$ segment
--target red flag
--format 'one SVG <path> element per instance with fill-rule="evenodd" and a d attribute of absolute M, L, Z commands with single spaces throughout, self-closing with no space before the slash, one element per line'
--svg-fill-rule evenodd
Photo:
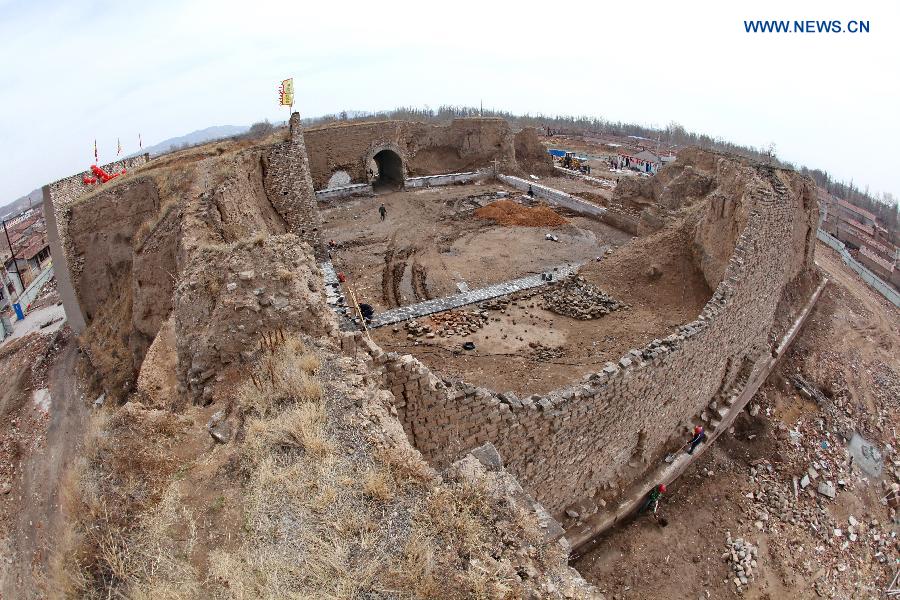
<path fill-rule="evenodd" d="M 99 162 L 98 156 L 97 143 L 96 138 L 94 144 L 94 149 L 95 163 Z"/>

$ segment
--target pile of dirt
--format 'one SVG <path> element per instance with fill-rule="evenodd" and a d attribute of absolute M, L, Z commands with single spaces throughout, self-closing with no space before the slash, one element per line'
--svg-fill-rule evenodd
<path fill-rule="evenodd" d="M 557 226 L 566 224 L 567 220 L 545 205 L 541 205 L 533 207 L 527 207 L 509 200 L 499 200 L 475 210 L 475 216 L 484 219 L 489 219 L 506 226 L 543 227 Z"/>
<path fill-rule="evenodd" d="M 616 298 L 621 298 L 636 306 L 655 306 L 658 313 L 668 315 L 668 322 L 681 322 L 695 317 L 712 294 L 700 269 L 696 263 L 692 250 L 692 241 L 696 214 L 680 224 L 645 237 L 635 239 L 601 261 L 587 264 L 579 273 L 587 282 L 602 286 L 605 292 Z"/>

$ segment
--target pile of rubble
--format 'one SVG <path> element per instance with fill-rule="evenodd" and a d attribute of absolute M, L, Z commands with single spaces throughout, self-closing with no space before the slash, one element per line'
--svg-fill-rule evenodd
<path fill-rule="evenodd" d="M 732 540 L 730 532 L 727 533 L 726 544 L 727 549 L 723 556 L 729 566 L 730 575 L 737 589 L 741 590 L 743 586 L 747 586 L 751 581 L 758 566 L 758 548 L 742 538 L 737 538 Z"/>
<path fill-rule="evenodd" d="M 789 564 L 805 576 L 815 578 L 815 591 L 824 597 L 835 597 L 892 574 L 899 541 L 896 529 L 900 499 L 899 463 L 891 443 L 877 442 L 889 421 L 890 401 L 865 413 L 860 411 L 842 380 L 831 381 L 824 392 L 798 370 L 786 379 L 799 395 L 816 403 L 820 410 L 811 418 L 800 418 L 790 427 L 778 423 L 775 435 L 782 440 L 782 447 L 774 464 L 764 459 L 753 461 L 749 474 L 749 487 L 744 494 L 749 501 L 744 508 L 745 515 L 756 530 L 770 534 L 768 552 L 791 557 Z M 839 506 L 849 506 L 844 494 L 860 497 L 864 490 L 873 486 L 881 500 L 879 509 L 856 507 L 859 512 L 837 516 Z M 771 418 L 773 411 L 764 392 L 761 404 L 750 405 L 750 416 L 763 412 Z M 877 441 L 872 444 L 860 435 L 860 430 Z M 854 452 L 854 446 L 862 446 L 861 454 Z"/>
<path fill-rule="evenodd" d="M 478 331 L 489 321 L 488 313 L 484 310 L 464 310 L 462 311 L 452 311 L 433 315 L 429 318 L 434 325 L 430 325 L 413 320 L 406 322 L 404 326 L 406 330 L 408 340 L 416 340 L 423 337 L 430 339 L 437 337 L 467 336 Z"/>
<path fill-rule="evenodd" d="M 479 308 L 483 310 L 505 310 L 510 303 L 510 299 L 501 297 L 499 298 L 491 299 L 483 302 L 479 304 Z"/>
<path fill-rule="evenodd" d="M 628 306 L 610 297 L 580 276 L 575 276 L 550 289 L 543 294 L 545 308 L 555 313 L 581 320 L 595 319 L 620 309 L 628 308 Z"/>
<path fill-rule="evenodd" d="M 531 358 L 536 361 L 541 362 L 545 362 L 560 358 L 564 353 L 562 348 L 545 346 L 537 342 L 530 342 L 529 346 L 531 349 Z"/>

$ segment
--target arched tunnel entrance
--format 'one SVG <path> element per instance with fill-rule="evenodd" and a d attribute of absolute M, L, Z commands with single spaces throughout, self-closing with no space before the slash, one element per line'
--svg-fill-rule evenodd
<path fill-rule="evenodd" d="M 393 150 L 385 149 L 376 153 L 373 157 L 375 163 L 374 176 L 372 183 L 374 190 L 393 189 L 399 189 L 404 182 L 403 165 L 401 157 Z"/>

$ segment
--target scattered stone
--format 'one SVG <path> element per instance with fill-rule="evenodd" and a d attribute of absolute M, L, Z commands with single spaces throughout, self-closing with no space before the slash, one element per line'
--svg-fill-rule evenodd
<path fill-rule="evenodd" d="M 207 430 L 215 442 L 225 444 L 231 439 L 231 429 L 223 410 L 219 410 L 213 414 L 207 424 Z"/>
<path fill-rule="evenodd" d="M 831 482 L 821 482 L 818 486 L 817 490 L 819 494 L 827 497 L 830 499 L 834 499 L 836 496 L 836 490 L 834 486 Z"/>
<path fill-rule="evenodd" d="M 757 563 L 756 559 L 758 551 L 757 548 L 742 538 L 732 539 L 729 532 L 726 538 L 726 551 L 723 556 L 728 563 L 731 575 L 736 586 L 739 589 L 749 584 L 757 568 Z M 757 526 L 760 530 L 763 525 L 761 521 L 757 521 Z"/>

